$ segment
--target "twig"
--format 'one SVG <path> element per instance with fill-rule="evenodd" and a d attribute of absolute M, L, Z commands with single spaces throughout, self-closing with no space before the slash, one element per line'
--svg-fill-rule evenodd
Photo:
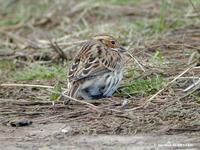
<path fill-rule="evenodd" d="M 0 87 L 29 87 L 42 88 L 53 89 L 54 87 L 54 86 L 40 85 L 26 84 L 20 84 L 10 83 L 6 83 L 4 84 L 0 84 Z M 62 90 L 66 91 L 69 89 L 61 88 Z"/>
<path fill-rule="evenodd" d="M 193 76 L 195 77 L 190 76 L 192 77 L 181 77 L 178 79 L 199 79 L 199 77 Z"/>
<path fill-rule="evenodd" d="M 122 111 L 114 109 L 102 107 L 98 107 L 92 104 L 92 101 L 95 102 L 93 101 L 98 102 L 94 100 L 79 100 L 71 97 L 65 94 L 65 91 L 64 93 L 63 91 L 62 96 L 70 100 L 80 103 L 85 104 L 89 106 L 91 107 L 89 108 L 95 109 L 93 110 L 99 111 L 100 109 L 108 111 L 116 112 L 121 113 Z"/>
<path fill-rule="evenodd" d="M 21 84 L 9 83 L 5 84 L 7 83 L 3 84 L 0 84 L 0 88 L 1 86 L 4 87 L 2 86 L 7 87 L 33 87 L 44 88 L 48 88 L 52 89 L 55 87 L 51 86 L 43 85 L 39 85 L 25 84 Z"/>
<path fill-rule="evenodd" d="M 71 97 L 67 95 L 66 95 L 63 91 L 62 96 L 70 100 L 80 103 L 85 104 L 91 108 L 97 111 L 99 111 L 99 108 L 96 106 L 92 104 L 85 101 L 79 100 Z"/>
<path fill-rule="evenodd" d="M 40 85 L 24 84 L 0 84 L 0 88 L 1 86 L 8 87 L 33 87 L 42 88 L 53 89 L 54 87 L 52 86 Z M 85 101 L 78 100 L 67 95 L 63 93 L 62 92 L 62 96 L 70 100 L 80 103 L 88 105 L 89 107 L 97 111 L 99 111 L 100 108 L 92 104 Z M 114 111 L 117 112 L 115 111 L 119 112 L 119 111 L 111 109 L 109 109 L 109 110 Z M 62 88 L 62 90 L 67 91 L 67 89 Z M 104 109 L 108 110 L 108 109 L 109 108 L 101 108 Z"/>
<path fill-rule="evenodd" d="M 133 54 L 127 53 L 130 57 L 134 59 L 134 60 L 138 65 L 141 69 L 141 70 L 145 72 L 145 69 L 143 67 L 134 56 L 131 55 Z"/>
<path fill-rule="evenodd" d="M 159 94 L 162 92 L 170 85 L 183 75 L 190 70 L 193 66 L 191 66 L 189 67 L 180 74 L 173 79 L 172 81 L 168 82 L 165 86 L 152 96 L 146 101 L 144 103 L 142 106 L 137 107 L 126 110 L 126 111 L 130 112 L 128 111 L 132 111 L 146 106 L 147 107 L 149 103 L 150 102 Z"/>
<path fill-rule="evenodd" d="M 187 93 L 183 96 L 178 99 L 183 99 L 188 96 L 191 95 L 193 94 L 191 93 L 193 93 L 200 88 L 200 84 L 198 85 L 190 91 L 188 92 L 187 90 Z"/>
<path fill-rule="evenodd" d="M 196 66 L 198 67 L 194 67 L 194 69 L 200 69 L 200 66 Z"/>
<path fill-rule="evenodd" d="M 163 91 L 170 85 L 183 75 L 190 70 L 193 66 L 191 66 L 185 70 L 180 74 L 177 76 L 171 81 L 166 84 L 165 87 L 160 90 L 156 93 L 149 99 L 145 102 L 145 105 L 150 102 L 159 94 Z"/>
<path fill-rule="evenodd" d="M 53 49 L 57 52 L 62 59 L 68 60 L 66 55 L 63 50 L 59 47 L 56 41 L 55 42 L 51 42 L 53 41 L 49 39 L 50 44 Z"/>
<path fill-rule="evenodd" d="M 185 92 L 186 92 L 198 85 L 200 84 L 200 77 L 199 80 L 194 83 L 182 91 Z"/>

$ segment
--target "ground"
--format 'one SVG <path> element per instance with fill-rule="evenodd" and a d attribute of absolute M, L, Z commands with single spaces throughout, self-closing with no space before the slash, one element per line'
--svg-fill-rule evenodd
<path fill-rule="evenodd" d="M 108 1 L 86 0 L 55 1 L 45 0 L 36 1 L 26 0 L 0 0 L 0 102 L 0 149 L 7 147 L 7 149 L 44 149 L 63 149 L 67 147 L 71 149 L 131 149 L 135 148 L 142 149 L 175 149 L 179 148 L 192 149 L 198 149 L 199 145 L 200 123 L 200 14 L 200 2 L 193 0 L 164 0 L 160 1 L 150 0 L 112 0 Z M 123 82 L 117 92 L 111 97 L 92 102 L 86 101 L 69 101 L 60 94 L 67 89 L 67 77 L 68 67 L 76 52 L 84 41 L 99 33 L 105 33 L 110 34 L 117 38 L 128 51 L 131 56 L 124 57 L 125 65 Z"/>

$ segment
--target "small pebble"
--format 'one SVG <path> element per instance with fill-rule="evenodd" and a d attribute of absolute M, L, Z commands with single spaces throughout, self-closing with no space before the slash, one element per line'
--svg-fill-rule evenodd
<path fill-rule="evenodd" d="M 129 105 L 128 104 L 128 99 L 124 99 L 122 103 L 122 107 Z"/>
<path fill-rule="evenodd" d="M 61 130 L 62 133 L 66 133 L 65 134 L 70 132 L 71 131 L 71 127 L 69 126 L 66 127 Z"/>

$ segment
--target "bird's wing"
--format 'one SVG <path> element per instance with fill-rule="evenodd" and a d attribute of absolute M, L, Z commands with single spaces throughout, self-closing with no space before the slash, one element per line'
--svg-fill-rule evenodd
<path fill-rule="evenodd" d="M 69 81 L 75 81 L 87 78 L 93 77 L 102 73 L 113 71 L 120 67 L 121 61 L 121 55 L 116 51 L 115 50 L 106 48 L 104 45 L 99 42 L 95 41 L 90 41 L 85 43 L 75 58 L 73 62 L 69 71 Z"/>

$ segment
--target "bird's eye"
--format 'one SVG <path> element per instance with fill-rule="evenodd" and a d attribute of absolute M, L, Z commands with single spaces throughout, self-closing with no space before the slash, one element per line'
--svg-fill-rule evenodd
<path fill-rule="evenodd" d="M 116 41 L 111 41 L 111 45 L 112 43 L 114 46 L 115 42 Z"/>

